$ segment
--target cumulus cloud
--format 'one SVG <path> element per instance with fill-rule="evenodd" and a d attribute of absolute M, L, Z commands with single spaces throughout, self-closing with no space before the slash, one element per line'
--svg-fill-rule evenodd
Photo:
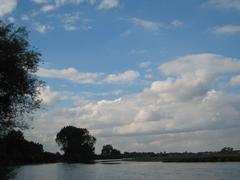
<path fill-rule="evenodd" d="M 101 143 L 112 142 L 118 142 L 121 149 L 126 149 L 126 145 L 134 150 L 138 147 L 146 151 L 146 146 L 141 146 L 147 144 L 156 151 L 163 146 L 169 151 L 178 149 L 183 150 L 188 143 L 187 150 L 199 150 L 199 148 L 213 148 L 225 146 L 226 141 L 220 141 L 214 145 L 217 140 L 224 135 L 230 134 L 224 137 L 225 140 L 230 139 L 229 146 L 233 146 L 236 142 L 240 143 L 237 137 L 230 132 L 235 129 L 239 131 L 240 127 L 240 95 L 217 89 L 216 83 L 223 83 L 215 80 L 222 74 L 235 73 L 240 72 L 240 60 L 215 54 L 195 54 L 178 58 L 164 64 L 159 67 L 160 71 L 166 76 L 165 80 L 154 81 L 150 86 L 139 93 L 130 94 L 114 100 L 78 100 L 78 104 L 74 107 L 57 109 L 47 112 L 41 114 L 34 123 L 36 128 L 34 131 L 36 136 L 44 134 L 40 139 L 48 144 L 55 143 L 48 137 L 53 137 L 59 129 L 66 125 L 71 125 L 88 128 L 98 139 Z M 46 130 L 42 126 L 47 119 L 51 119 L 51 123 Z M 109 76 L 112 81 L 122 79 L 122 75 Z M 50 71 L 48 76 L 59 76 L 59 71 Z M 208 134 L 211 138 L 206 141 L 204 134 Z M 75 78 L 79 74 L 74 74 Z M 195 138 L 190 138 L 191 134 Z M 61 72 L 67 75 L 69 73 Z"/>
<path fill-rule="evenodd" d="M 164 26 L 161 23 L 153 21 L 142 19 L 134 17 L 133 18 L 129 18 L 129 21 L 134 24 L 139 26 L 147 30 L 156 31 L 157 31 L 162 27 Z"/>
<path fill-rule="evenodd" d="M 240 10 L 240 1 L 238 0 L 209 0 L 208 3 L 209 4 L 217 8 L 225 9 L 234 10 Z"/>
<path fill-rule="evenodd" d="M 97 5 L 97 9 L 101 10 L 105 10 L 119 7 L 120 5 L 119 0 L 102 0 L 98 6 Z"/>
<path fill-rule="evenodd" d="M 201 54 L 189 55 L 178 58 L 176 60 L 163 64 L 159 66 L 160 71 L 167 75 L 175 76 L 177 75 L 181 75 L 185 73 L 193 73 L 198 74 L 196 73 L 212 74 L 216 75 L 217 74 L 232 72 L 236 72 L 240 70 L 240 64 L 239 59 L 227 57 L 221 55 L 206 53 L 205 54 Z"/>
<path fill-rule="evenodd" d="M 59 101 L 62 97 L 61 93 L 60 93 L 56 91 L 52 91 L 50 87 L 51 86 L 47 86 L 45 87 L 41 87 L 40 90 L 40 94 L 39 99 L 41 99 L 43 104 L 45 104 L 49 105 L 57 101 L 58 99 Z"/>
<path fill-rule="evenodd" d="M 17 5 L 17 0 L 0 0 L 0 17 L 4 17 L 3 16 L 10 13 L 14 10 L 15 10 L 15 9 Z"/>
<path fill-rule="evenodd" d="M 240 33 L 240 25 L 223 25 L 225 26 L 217 27 L 213 30 L 214 35 L 215 34 L 220 34 L 218 35 L 225 34 L 233 34 Z"/>

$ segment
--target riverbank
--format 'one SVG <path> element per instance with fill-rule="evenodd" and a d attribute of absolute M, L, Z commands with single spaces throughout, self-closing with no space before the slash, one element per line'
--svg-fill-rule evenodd
<path fill-rule="evenodd" d="M 214 152 L 194 153 L 169 153 L 153 156 L 131 157 L 133 158 L 127 159 L 125 160 L 129 161 L 146 162 L 191 162 L 236 162 L 236 161 L 240 162 L 240 152 L 238 151 L 234 152 Z"/>

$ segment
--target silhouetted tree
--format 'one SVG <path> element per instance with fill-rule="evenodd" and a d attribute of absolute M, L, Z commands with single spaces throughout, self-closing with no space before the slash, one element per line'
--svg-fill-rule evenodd
<path fill-rule="evenodd" d="M 39 108 L 40 102 L 38 97 L 39 93 L 39 87 L 43 86 L 43 82 L 39 80 L 34 74 L 37 70 L 41 54 L 30 48 L 30 44 L 27 38 L 28 37 L 28 33 L 24 27 L 15 28 L 12 24 L 6 24 L 0 21 L 0 136 L 3 132 L 16 127 L 22 129 L 26 127 L 26 122 L 25 124 L 23 120 L 23 116 L 26 120 L 26 115 L 31 114 L 35 109 Z"/>
<path fill-rule="evenodd" d="M 63 128 L 62 128 L 56 137 L 56 141 L 61 148 L 64 152 L 64 156 L 66 161 L 71 162 L 88 162 L 93 160 L 94 156 L 94 149 L 95 151 L 94 145 L 96 141 L 96 138 L 91 135 L 90 134 L 88 130 L 83 128 L 77 128 L 72 126 L 68 126 Z"/>
<path fill-rule="evenodd" d="M 110 156 L 112 153 L 113 149 L 112 145 L 108 144 L 106 145 L 104 145 L 102 149 L 101 155 L 104 156 Z"/>
<path fill-rule="evenodd" d="M 17 164 L 38 163 L 44 161 L 43 146 L 40 144 L 25 140 L 23 134 L 21 131 L 11 130 L 1 139 L 0 144 L 0 164 Z"/>
<path fill-rule="evenodd" d="M 121 158 L 121 152 L 118 150 L 113 148 L 113 146 L 109 144 L 103 146 L 101 154 L 102 158 L 110 158 L 108 159 L 115 158 Z"/>

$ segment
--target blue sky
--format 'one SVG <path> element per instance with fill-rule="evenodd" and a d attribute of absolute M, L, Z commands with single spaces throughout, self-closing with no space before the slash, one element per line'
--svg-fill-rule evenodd
<path fill-rule="evenodd" d="M 35 128 L 24 132 L 27 137 L 44 144 L 46 150 L 54 151 L 58 150 L 53 136 L 65 125 L 72 125 L 88 128 L 97 138 L 97 152 L 104 144 L 111 143 L 123 151 L 192 151 L 217 150 L 224 146 L 239 148 L 240 106 L 239 88 L 240 84 L 240 0 L 188 0 L 184 1 L 170 0 L 28 0 L 24 1 L 16 0 L 0 0 L 0 18 L 6 22 L 26 27 L 30 31 L 29 38 L 33 47 L 42 54 L 43 61 L 37 75 L 47 83 L 47 87 L 42 89 L 43 109 L 37 112 L 35 119 L 31 124 Z"/>

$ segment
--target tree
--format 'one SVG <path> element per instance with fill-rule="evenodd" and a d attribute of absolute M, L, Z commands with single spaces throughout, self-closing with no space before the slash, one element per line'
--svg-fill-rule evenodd
<path fill-rule="evenodd" d="M 113 148 L 113 146 L 109 144 L 105 145 L 104 145 L 102 149 L 102 153 L 101 154 L 102 158 L 110 158 L 108 159 L 117 158 L 121 158 L 121 152 L 118 150 Z"/>
<path fill-rule="evenodd" d="M 0 134 L 15 127 L 22 129 L 26 128 L 26 121 L 22 120 L 27 118 L 32 112 L 40 107 L 40 100 L 38 96 L 40 92 L 40 88 L 45 84 L 42 81 L 38 80 L 37 76 L 33 74 L 37 71 L 40 60 L 41 54 L 32 49 L 28 40 L 28 33 L 24 27 L 20 27 L 16 28 L 11 24 L 6 24 L 0 21 Z"/>
<path fill-rule="evenodd" d="M 94 145 L 96 141 L 96 138 L 90 134 L 88 130 L 84 128 L 77 128 L 72 126 L 68 126 L 63 128 L 58 133 L 56 137 L 56 141 L 61 148 L 62 151 L 64 151 L 64 156 L 66 161 L 71 162 L 89 162 L 93 160 L 94 156 L 94 149 L 95 151 Z"/>
<path fill-rule="evenodd" d="M 0 144 L 0 165 L 16 164 L 33 163 L 37 162 L 35 163 L 42 162 L 44 159 L 43 152 L 43 147 L 41 144 L 30 141 L 28 141 L 24 138 L 23 134 L 20 130 L 16 131 L 17 130 L 11 130 L 1 139 Z"/>
<path fill-rule="evenodd" d="M 112 153 L 113 149 L 112 145 L 108 144 L 106 145 L 104 145 L 102 149 L 101 155 L 104 156 L 110 156 Z"/>

